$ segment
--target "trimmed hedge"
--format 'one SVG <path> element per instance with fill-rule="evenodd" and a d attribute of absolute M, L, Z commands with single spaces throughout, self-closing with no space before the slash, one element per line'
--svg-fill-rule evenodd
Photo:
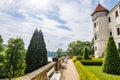
<path fill-rule="evenodd" d="M 80 62 L 84 65 L 92 65 L 97 66 L 101 66 L 103 62 L 103 60 L 80 60 Z"/>
<path fill-rule="evenodd" d="M 80 78 L 80 80 L 99 80 L 96 76 L 83 66 L 80 62 L 81 61 L 75 61 L 75 66 L 79 74 Z M 75 60 L 74 58 L 73 60 Z"/>
<path fill-rule="evenodd" d="M 77 60 L 74 56 L 72 59 L 72 60 L 74 64 L 76 60 Z"/>

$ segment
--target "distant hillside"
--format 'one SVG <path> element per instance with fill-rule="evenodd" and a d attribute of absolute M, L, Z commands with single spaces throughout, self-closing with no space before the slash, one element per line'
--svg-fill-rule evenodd
<path fill-rule="evenodd" d="M 57 52 L 48 51 L 47 53 L 48 57 L 54 57 L 56 53 Z"/>

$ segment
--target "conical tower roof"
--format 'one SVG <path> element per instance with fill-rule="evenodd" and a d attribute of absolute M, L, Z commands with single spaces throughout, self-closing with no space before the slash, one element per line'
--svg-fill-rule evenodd
<path fill-rule="evenodd" d="M 108 13 L 108 10 L 99 3 L 92 14 L 91 15 L 91 16 L 95 14 L 97 12 L 107 11 Z"/>

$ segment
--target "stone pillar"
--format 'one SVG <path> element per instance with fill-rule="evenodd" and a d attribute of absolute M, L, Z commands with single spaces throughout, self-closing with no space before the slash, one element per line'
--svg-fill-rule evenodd
<path fill-rule="evenodd" d="M 53 58 L 52 57 L 53 62 L 56 62 L 55 71 L 58 71 L 59 70 L 58 66 L 59 62 L 58 64 L 59 60 L 58 62 L 59 58 L 55 58 L 57 57 Z"/>

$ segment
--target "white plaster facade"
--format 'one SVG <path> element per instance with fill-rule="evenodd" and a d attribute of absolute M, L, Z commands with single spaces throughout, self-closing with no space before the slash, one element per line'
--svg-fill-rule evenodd
<path fill-rule="evenodd" d="M 94 53 L 96 58 L 101 57 L 104 55 L 105 50 L 108 39 L 108 38 L 111 34 L 114 38 L 117 48 L 120 48 L 120 2 L 115 6 L 114 7 L 114 8 L 108 12 L 107 10 L 105 11 L 106 10 L 102 11 L 94 12 L 94 14 L 92 14 L 92 18 L 93 24 L 95 26 L 93 26 L 94 42 Z"/>

